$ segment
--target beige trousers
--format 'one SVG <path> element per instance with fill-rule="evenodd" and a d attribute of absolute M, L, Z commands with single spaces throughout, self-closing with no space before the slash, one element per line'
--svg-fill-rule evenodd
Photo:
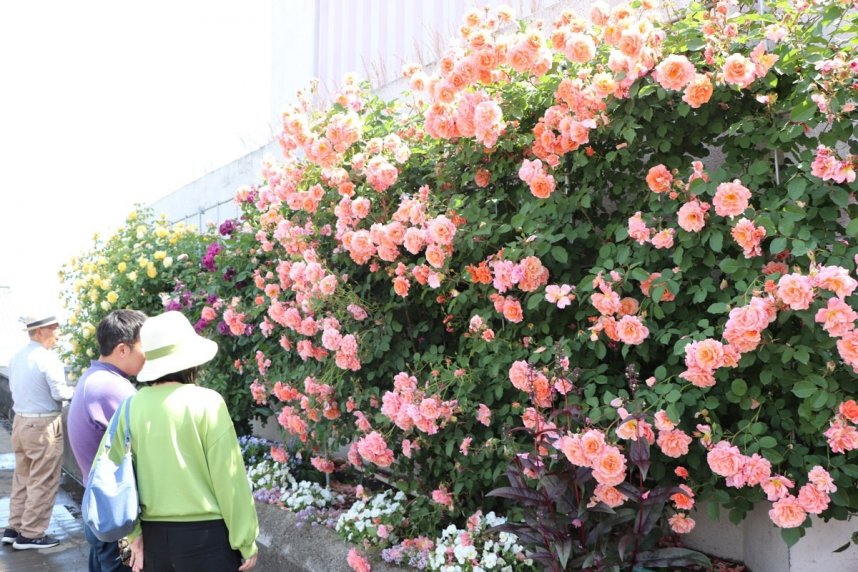
<path fill-rule="evenodd" d="M 29 418 L 16 415 L 13 422 L 12 433 L 12 444 L 15 456 L 15 466 L 10 503 L 9 527 L 28 538 L 39 538 L 43 536 L 49 524 L 56 495 L 58 489 L 63 451 L 63 440 L 62 421 L 60 416 L 53 418 Z"/>

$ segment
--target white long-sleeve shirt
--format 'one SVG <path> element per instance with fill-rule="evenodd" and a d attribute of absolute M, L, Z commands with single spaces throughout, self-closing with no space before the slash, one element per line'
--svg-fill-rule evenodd
<path fill-rule="evenodd" d="M 70 400 L 75 389 L 67 384 L 63 365 L 56 353 L 44 347 L 36 341 L 32 341 L 12 357 L 9 366 L 10 388 L 13 401 L 13 410 L 17 413 L 27 414 L 61 412 L 63 400 Z"/>

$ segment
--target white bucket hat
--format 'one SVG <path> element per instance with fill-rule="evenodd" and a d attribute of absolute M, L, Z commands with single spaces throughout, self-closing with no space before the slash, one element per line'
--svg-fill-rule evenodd
<path fill-rule="evenodd" d="M 146 358 L 144 366 L 136 377 L 139 382 L 153 381 L 171 373 L 179 372 L 205 363 L 212 359 L 218 351 L 218 345 L 214 342 L 198 335 L 186 317 L 178 311 L 169 311 L 157 316 L 146 319 L 140 331 L 141 346 Z"/>
<path fill-rule="evenodd" d="M 24 325 L 24 330 L 29 331 L 39 328 L 53 325 L 59 322 L 54 314 L 41 313 L 43 314 L 34 314 L 23 316 L 20 320 Z"/>

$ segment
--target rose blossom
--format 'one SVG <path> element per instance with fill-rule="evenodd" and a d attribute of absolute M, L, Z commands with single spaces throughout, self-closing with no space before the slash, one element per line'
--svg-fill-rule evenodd
<path fill-rule="evenodd" d="M 783 498 L 789 495 L 789 491 L 794 485 L 793 481 L 781 475 L 776 475 L 763 479 L 760 484 L 766 494 L 769 501 L 775 501 Z"/>
<path fill-rule="evenodd" d="M 348 553 L 347 558 L 347 562 L 354 572 L 370 572 L 371 566 L 368 560 L 355 548 L 351 548 Z"/>
<path fill-rule="evenodd" d="M 745 88 L 753 82 L 755 78 L 755 66 L 753 62 L 741 54 L 733 54 L 728 56 L 722 68 L 725 82 L 731 84 L 735 85 L 741 88 Z"/>
<path fill-rule="evenodd" d="M 696 523 L 694 520 L 681 513 L 679 513 L 672 516 L 668 519 L 671 529 L 678 534 L 687 534 L 695 527 Z"/>
<path fill-rule="evenodd" d="M 615 508 L 621 505 L 627 500 L 626 496 L 614 487 L 600 484 L 596 486 L 594 493 L 594 498 L 598 501 L 603 503 L 612 508 Z"/>
<path fill-rule="evenodd" d="M 791 495 L 787 495 L 775 502 L 772 508 L 769 512 L 769 517 L 775 525 L 781 528 L 794 528 L 799 526 L 805 521 L 807 514 L 799 502 L 797 498 Z"/>
<path fill-rule="evenodd" d="M 854 424 L 858 424 L 858 405 L 854 399 L 850 399 L 838 405 L 838 410 L 841 415 L 848 420 Z"/>
<path fill-rule="evenodd" d="M 690 436 L 678 429 L 672 429 L 674 430 L 662 431 L 659 432 L 657 443 L 660 448 L 665 455 L 672 458 L 678 458 L 684 455 L 688 454 L 690 444 L 692 440 Z"/>
<path fill-rule="evenodd" d="M 673 247 L 675 230 L 673 229 L 665 229 L 660 231 L 653 236 L 650 243 L 657 249 L 664 249 Z"/>
<path fill-rule="evenodd" d="M 815 316 L 815 322 L 823 324 L 823 329 L 833 337 L 840 337 L 855 329 L 855 320 L 858 319 L 858 314 L 847 304 L 839 298 L 834 297 L 829 299 L 826 308 L 820 308 Z"/>
<path fill-rule="evenodd" d="M 734 475 L 740 471 L 745 462 L 745 458 L 741 453 L 738 448 L 732 445 L 727 441 L 720 441 L 707 455 L 707 462 L 714 473 L 725 477 L 729 477 Z"/>
<path fill-rule="evenodd" d="M 610 446 L 606 446 L 600 455 L 594 460 L 592 465 L 593 471 L 593 476 L 598 483 L 609 486 L 616 486 L 625 480 L 625 475 L 626 465 L 625 458 L 616 447 Z"/>
<path fill-rule="evenodd" d="M 713 86 L 708 75 L 702 74 L 696 74 L 694 79 L 687 86 L 682 99 L 691 107 L 697 109 L 709 101 L 713 93 Z"/>
<path fill-rule="evenodd" d="M 830 499 L 828 494 L 820 490 L 812 484 L 808 483 L 801 487 L 797 498 L 800 505 L 808 514 L 819 514 L 829 507 Z"/>
<path fill-rule="evenodd" d="M 646 179 L 647 184 L 652 192 L 658 193 L 662 193 L 670 190 L 673 179 L 672 175 L 665 165 L 659 164 L 649 169 Z"/>
<path fill-rule="evenodd" d="M 695 199 L 684 204 L 677 213 L 679 226 L 688 232 L 699 232 L 705 225 L 705 214 L 709 208 L 709 204 Z"/>
<path fill-rule="evenodd" d="M 858 448 L 858 432 L 854 426 L 846 424 L 836 419 L 824 434 L 832 451 L 836 453 L 842 453 Z"/>
<path fill-rule="evenodd" d="M 617 334 L 622 342 L 631 345 L 638 345 L 644 341 L 649 334 L 649 330 L 642 323 L 637 316 L 625 315 L 617 322 Z"/>
<path fill-rule="evenodd" d="M 694 64 L 689 61 L 685 56 L 673 54 L 667 57 L 654 69 L 654 76 L 656 80 L 663 88 L 673 90 L 680 90 L 690 83 L 694 78 L 696 74 Z"/>
<path fill-rule="evenodd" d="M 742 214 L 748 207 L 751 192 L 740 183 L 739 179 L 735 179 L 733 182 L 721 183 L 717 188 L 716 194 L 713 200 L 716 214 L 720 216 L 737 216 Z"/>
<path fill-rule="evenodd" d="M 823 467 L 816 465 L 809 471 L 808 476 L 809 481 L 819 490 L 826 493 L 832 493 L 837 491 L 837 487 L 834 483 L 829 473 Z"/>
<path fill-rule="evenodd" d="M 806 276 L 794 273 L 780 277 L 777 287 L 777 296 L 793 310 L 803 310 L 808 309 L 813 299 L 813 291 L 810 279 Z"/>

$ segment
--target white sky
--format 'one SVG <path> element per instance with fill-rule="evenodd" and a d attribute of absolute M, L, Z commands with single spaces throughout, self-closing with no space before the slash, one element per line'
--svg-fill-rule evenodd
<path fill-rule="evenodd" d="M 11 286 L 16 308 L 23 312 L 43 304 L 59 311 L 57 271 L 67 259 L 90 247 L 94 231 L 109 232 L 121 225 L 135 203 L 148 204 L 265 143 L 270 137 L 271 0 L 151 0 L 136 2 L 109 0 L 3 0 L 0 4 L 0 286 Z"/>

